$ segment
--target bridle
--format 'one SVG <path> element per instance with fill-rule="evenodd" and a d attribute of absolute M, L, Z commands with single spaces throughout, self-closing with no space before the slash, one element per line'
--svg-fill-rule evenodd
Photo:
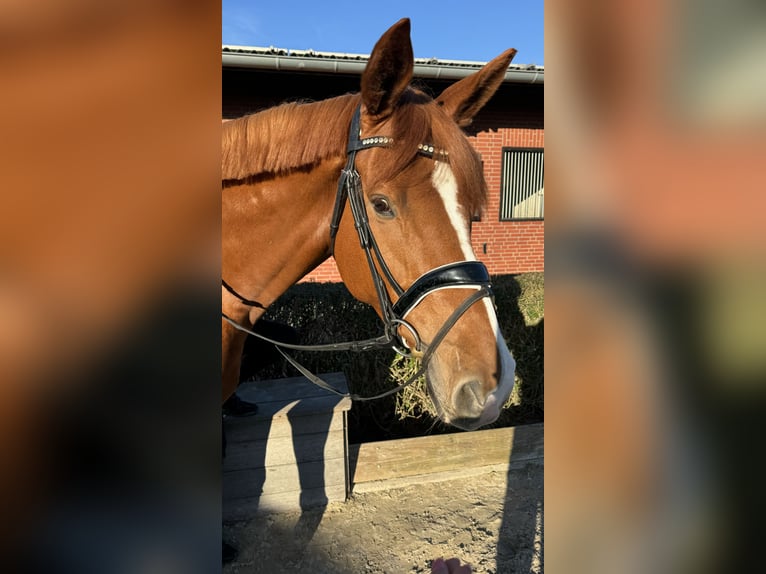
<path fill-rule="evenodd" d="M 356 400 L 373 400 L 395 393 L 412 384 L 424 373 L 433 354 L 450 330 L 472 305 L 485 297 L 493 298 L 489 274 L 485 265 L 478 261 L 465 261 L 450 263 L 431 270 L 422 275 L 406 290 L 396 281 L 379 248 L 369 225 L 360 175 L 355 166 L 356 153 L 374 147 L 389 147 L 394 139 L 385 136 L 361 137 L 360 119 L 362 106 L 357 106 L 351 121 L 347 149 L 347 163 L 341 172 L 330 227 L 331 252 L 334 253 L 335 241 L 346 203 L 350 206 L 361 247 L 364 251 L 378 300 L 384 325 L 384 334 L 376 338 L 357 341 L 319 345 L 296 345 L 273 340 L 243 326 L 222 313 L 222 318 L 239 330 L 275 345 L 278 351 L 300 372 L 317 385 L 333 393 Z M 320 351 L 365 351 L 377 348 L 391 348 L 404 357 L 412 356 L 412 349 L 399 334 L 401 328 L 413 336 L 415 352 L 423 351 L 420 368 L 405 382 L 394 388 L 374 396 L 365 397 L 340 391 L 309 371 L 281 349 Z M 446 288 L 472 288 L 476 289 L 449 316 L 428 345 L 424 343 L 417 330 L 405 317 L 429 294 Z M 417 154 L 448 162 L 448 153 L 429 144 L 419 144 Z M 224 281 L 223 286 L 244 304 L 263 308 L 261 304 L 243 297 Z M 387 288 L 388 283 L 398 300 L 392 301 Z"/>

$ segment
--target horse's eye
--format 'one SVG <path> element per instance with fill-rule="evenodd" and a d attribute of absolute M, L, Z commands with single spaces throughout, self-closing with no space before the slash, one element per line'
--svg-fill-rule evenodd
<path fill-rule="evenodd" d="M 387 217 L 393 217 L 394 213 L 392 209 L 389 201 L 386 197 L 380 196 L 373 196 L 371 200 L 372 205 L 376 213 L 382 216 Z"/>

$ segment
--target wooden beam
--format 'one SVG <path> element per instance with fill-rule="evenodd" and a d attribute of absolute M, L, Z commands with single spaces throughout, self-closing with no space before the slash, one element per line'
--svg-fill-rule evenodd
<path fill-rule="evenodd" d="M 524 426 L 468 432 L 350 445 L 351 482 L 356 484 L 433 474 L 444 476 L 452 472 L 461 472 L 467 468 L 488 467 L 506 467 L 543 459 L 543 423 Z"/>

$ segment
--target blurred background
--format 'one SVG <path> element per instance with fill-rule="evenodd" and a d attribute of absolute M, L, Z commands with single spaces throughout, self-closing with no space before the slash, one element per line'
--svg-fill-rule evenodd
<path fill-rule="evenodd" d="M 220 6 L 204 2 L 138 1 L 124 2 L 11 0 L 3 2 L 0 23 L 0 134 L 0 238 L 0 540 L 5 572 L 210 572 L 220 568 L 220 353 L 218 296 L 220 228 L 218 188 L 220 137 Z"/>
<path fill-rule="evenodd" d="M 574 573 L 659 572 L 688 573 L 752 571 L 758 563 L 757 536 L 763 529 L 763 425 L 766 373 L 766 293 L 764 213 L 766 184 L 766 76 L 762 67 L 766 50 L 766 11 L 760 2 L 558 2 L 546 3 L 546 117 L 549 208 L 546 235 L 546 542 L 548 571 Z"/>
<path fill-rule="evenodd" d="M 207 3 L 5 0 L 0 28 L 2 88 L 0 114 L 0 501 L 5 571 L 82 572 L 211 572 L 220 565 L 219 246 L 220 6 Z M 549 572 L 751 572 L 764 526 L 764 376 L 766 369 L 766 282 L 764 217 L 766 123 L 766 8 L 755 0 L 549 2 L 546 7 L 548 213 L 546 245 L 546 546 Z"/>

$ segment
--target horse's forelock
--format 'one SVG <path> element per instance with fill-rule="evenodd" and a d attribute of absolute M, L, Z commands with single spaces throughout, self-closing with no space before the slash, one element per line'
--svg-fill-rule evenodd
<path fill-rule="evenodd" d="M 449 163 L 458 185 L 461 195 L 460 199 L 470 216 L 481 214 L 486 206 L 487 196 L 487 190 L 480 156 L 475 150 L 462 130 L 441 108 L 437 108 L 432 118 L 432 128 L 435 147 L 447 150 L 449 154 Z"/>
<path fill-rule="evenodd" d="M 417 146 L 422 143 L 432 144 L 436 149 L 445 150 L 449 155 L 449 162 L 461 194 L 461 203 L 470 215 L 480 214 L 485 206 L 487 192 L 479 158 L 464 133 L 436 102 L 418 90 L 410 89 L 403 97 L 393 119 L 393 133 L 369 135 L 385 135 L 393 137 L 396 143 L 391 150 L 380 151 L 375 163 L 376 169 L 371 179 L 371 184 L 389 180 L 402 171 L 417 155 Z"/>

